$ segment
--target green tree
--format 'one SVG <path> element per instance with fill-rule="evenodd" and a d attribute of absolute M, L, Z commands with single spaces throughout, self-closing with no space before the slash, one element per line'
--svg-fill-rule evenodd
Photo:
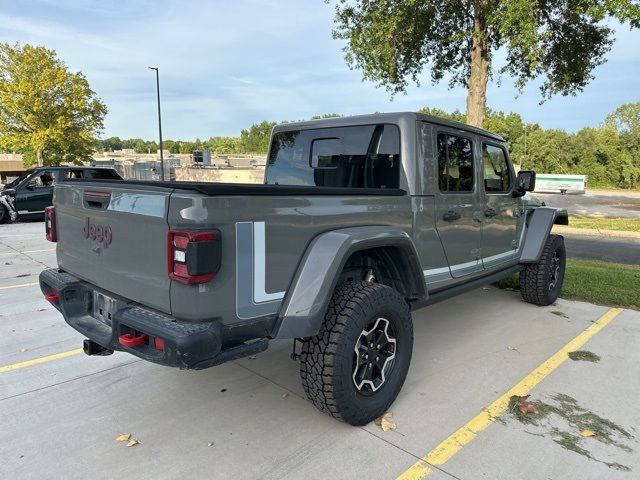
<path fill-rule="evenodd" d="M 240 153 L 241 147 L 241 141 L 239 137 L 211 137 L 208 141 L 208 146 L 211 152 L 221 154 L 225 154 Z"/>
<path fill-rule="evenodd" d="M 248 130 L 244 129 L 241 131 L 240 138 L 240 144 L 244 153 L 266 153 L 268 148 L 271 132 L 276 123 L 277 122 L 262 121 L 261 123 L 252 125 Z"/>
<path fill-rule="evenodd" d="M 0 44 L 0 148 L 24 152 L 28 158 L 40 165 L 58 164 L 64 161 L 77 163 L 90 159 L 93 151 L 97 146 L 96 136 L 103 127 L 103 120 L 107 110 L 105 104 L 97 98 L 82 72 L 70 72 L 54 51 L 38 46 Z"/>
<path fill-rule="evenodd" d="M 496 71 L 514 77 L 516 85 L 521 91 L 528 81 L 537 77 L 544 77 L 541 87 L 542 98 L 546 99 L 555 94 L 574 94 L 582 90 L 593 77 L 593 69 L 605 61 L 605 56 L 614 40 L 614 32 L 604 21 L 611 17 L 636 28 L 640 26 L 640 5 L 635 0 L 337 0 L 333 38 L 346 40 L 345 58 L 350 67 L 362 69 L 364 79 L 373 81 L 394 93 L 405 91 L 410 80 L 418 84 L 422 69 L 429 68 L 432 82 L 437 83 L 449 74 L 449 86 L 462 85 L 467 88 L 466 120 L 469 124 L 482 127 L 485 118 L 487 85 L 492 73 L 493 56 L 499 48 L 506 53 L 506 63 Z"/>
<path fill-rule="evenodd" d="M 636 132 L 640 133 L 640 102 L 623 104 L 605 118 L 604 126 L 615 130 L 618 132 Z"/>
<path fill-rule="evenodd" d="M 122 141 L 119 137 L 115 136 L 116 137 L 111 137 L 104 139 L 100 141 L 101 147 L 103 151 L 111 151 L 120 150 L 124 147 Z"/>
<path fill-rule="evenodd" d="M 313 115 L 311 118 L 311 120 L 325 119 L 334 118 L 339 118 L 343 116 L 343 115 L 338 114 L 334 113 L 328 113 L 324 114 L 318 115 Z"/>
<path fill-rule="evenodd" d="M 456 110 L 450 113 L 438 108 L 426 107 L 417 110 L 421 113 L 438 117 L 453 121 L 455 121 L 463 123 L 465 120 L 465 115 L 456 109 Z"/>

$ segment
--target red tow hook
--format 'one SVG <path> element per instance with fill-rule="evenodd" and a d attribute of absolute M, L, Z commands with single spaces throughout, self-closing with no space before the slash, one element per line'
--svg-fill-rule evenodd
<path fill-rule="evenodd" d="M 119 342 L 123 345 L 130 348 L 133 347 L 138 346 L 144 343 L 148 340 L 148 334 L 142 334 L 137 337 L 133 337 L 130 333 L 119 335 Z"/>
<path fill-rule="evenodd" d="M 52 303 L 58 302 L 60 298 L 59 293 L 55 291 L 53 291 L 44 295 L 45 299 L 46 300 Z"/>

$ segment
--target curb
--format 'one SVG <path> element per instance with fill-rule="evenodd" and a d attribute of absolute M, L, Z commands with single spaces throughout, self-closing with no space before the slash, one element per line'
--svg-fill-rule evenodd
<path fill-rule="evenodd" d="M 554 225 L 553 230 L 555 233 L 572 235 L 583 236 L 609 237 L 614 238 L 623 238 L 640 239 L 640 232 L 620 231 L 616 230 L 598 229 L 593 229 L 579 228 L 562 225 Z"/>

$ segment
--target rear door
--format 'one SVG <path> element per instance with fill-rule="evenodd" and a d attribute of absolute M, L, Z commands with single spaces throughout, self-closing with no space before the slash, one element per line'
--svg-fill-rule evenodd
<path fill-rule="evenodd" d="M 170 313 L 170 281 L 167 271 L 167 250 L 168 226 L 166 219 L 168 201 L 172 190 L 168 188 L 136 185 L 129 187 L 125 184 L 113 188 L 93 182 L 84 184 L 79 181 L 63 182 L 56 187 L 54 200 L 58 233 L 57 258 L 60 268 L 112 293 L 165 312 Z"/>
<path fill-rule="evenodd" d="M 494 269 L 504 267 L 515 261 L 518 244 L 516 228 L 517 224 L 516 209 L 516 199 L 511 195 L 515 181 L 515 176 L 505 146 L 488 140 L 482 140 L 482 187 L 484 199 L 483 203 L 484 207 L 483 215 L 484 219 L 482 238 L 482 259 L 485 269 Z"/>
<path fill-rule="evenodd" d="M 478 210 L 480 203 L 480 193 L 476 179 L 475 136 L 465 132 L 452 129 L 439 128 L 436 132 L 436 145 L 438 166 L 437 170 L 436 211 L 436 227 L 445 251 L 450 270 L 452 276 L 458 278 L 482 270 L 481 253 L 481 235 L 482 219 Z"/>

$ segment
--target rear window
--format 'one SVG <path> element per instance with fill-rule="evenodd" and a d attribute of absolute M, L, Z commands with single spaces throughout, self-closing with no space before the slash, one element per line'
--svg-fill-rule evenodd
<path fill-rule="evenodd" d="M 113 170 L 109 169 L 73 169 L 68 171 L 68 178 L 74 179 L 78 178 L 101 179 L 118 179 L 122 178 Z"/>
<path fill-rule="evenodd" d="M 471 140 L 466 138 L 453 135 L 443 134 L 438 134 L 437 140 L 438 156 L 438 178 L 439 188 L 441 192 L 472 192 L 474 189 L 474 168 L 473 149 Z"/>
<path fill-rule="evenodd" d="M 400 136 L 398 127 L 393 124 L 372 125 L 281 132 L 274 135 L 268 159 L 268 166 L 265 183 L 269 184 L 356 188 L 399 188 L 400 156 Z"/>

